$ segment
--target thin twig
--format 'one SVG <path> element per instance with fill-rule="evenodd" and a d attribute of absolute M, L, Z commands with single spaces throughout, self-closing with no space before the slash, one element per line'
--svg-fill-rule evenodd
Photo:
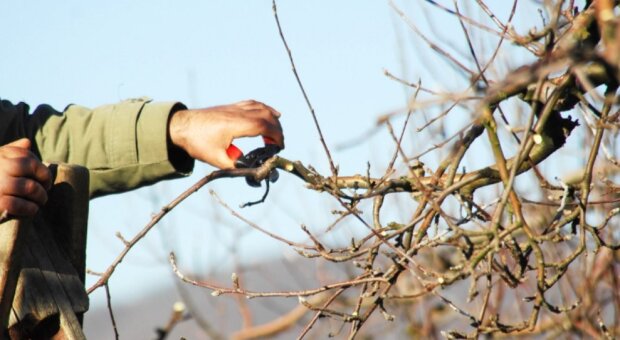
<path fill-rule="evenodd" d="M 113 328 L 114 333 L 115 335 L 115 339 L 117 340 L 119 339 L 119 335 L 114 315 L 112 308 L 111 300 L 111 296 L 108 283 L 106 282 L 104 285 L 106 297 L 107 307 L 111 321 Z"/>
<path fill-rule="evenodd" d="M 134 246 L 165 216 L 178 205 L 188 197 L 210 182 L 216 179 L 221 178 L 255 176 L 261 179 L 265 178 L 269 172 L 265 173 L 265 169 L 271 167 L 267 161 L 261 168 L 243 169 L 231 169 L 215 171 L 204 177 L 182 193 L 162 208 L 157 214 L 153 215 L 151 219 L 131 240 L 124 242 L 125 247 L 112 263 L 102 274 L 98 280 L 86 291 L 89 294 L 106 284 L 118 265 L 123 261 L 125 257 Z"/>
<path fill-rule="evenodd" d="M 296 67 L 293 58 L 292 53 L 284 36 L 278 15 L 277 8 L 275 0 L 272 0 L 272 7 L 279 34 L 282 42 L 286 50 L 292 69 L 293 73 L 309 109 L 320 140 L 328 159 L 331 171 L 333 176 L 337 176 L 337 170 L 335 166 L 332 158 L 331 153 L 328 147 L 323 134 L 314 109 L 309 99 L 305 89 L 301 81 Z"/>
<path fill-rule="evenodd" d="M 212 290 L 211 296 L 219 296 L 223 294 L 237 294 L 242 295 L 248 298 L 267 297 L 302 297 L 315 295 L 332 289 L 345 288 L 366 283 L 379 282 L 387 283 L 387 279 L 380 277 L 360 278 L 324 285 L 318 288 L 312 289 L 292 291 L 272 292 L 260 292 L 243 289 L 239 287 L 228 288 L 220 286 L 216 284 L 205 281 L 200 281 L 192 279 L 183 274 L 178 268 L 175 255 L 172 251 L 169 256 L 169 261 L 175 274 L 182 280 L 187 283 Z"/>

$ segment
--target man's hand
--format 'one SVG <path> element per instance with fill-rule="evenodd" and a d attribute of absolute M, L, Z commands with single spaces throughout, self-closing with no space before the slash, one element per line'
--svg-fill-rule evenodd
<path fill-rule="evenodd" d="M 276 110 L 262 103 L 253 100 L 249 100 L 233 104 L 194 110 L 181 110 L 174 113 L 170 119 L 169 130 L 171 142 L 176 146 L 186 151 L 190 156 L 222 169 L 234 168 L 234 161 L 228 157 L 226 151 L 235 138 L 261 136 L 269 138 L 282 148 L 284 148 L 282 129 L 278 119 L 281 115 Z"/>
<path fill-rule="evenodd" d="M 51 186 L 51 176 L 48 168 L 44 165 L 29 151 L 31 144 L 29 140 L 24 138 L 0 147 L 0 214 L 20 217 L 35 215 L 41 206 L 45 204 L 47 200 L 47 191 Z"/>

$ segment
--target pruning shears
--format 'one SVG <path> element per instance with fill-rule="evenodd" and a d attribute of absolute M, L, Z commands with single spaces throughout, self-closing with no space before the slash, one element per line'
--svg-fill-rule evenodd
<path fill-rule="evenodd" d="M 252 151 L 245 155 L 243 153 L 238 147 L 232 144 L 227 148 L 226 152 L 231 159 L 235 161 L 235 168 L 253 168 L 260 167 L 264 162 L 278 153 L 281 149 L 275 142 L 275 141 L 268 137 L 262 137 L 265 144 L 265 147 L 260 147 Z M 277 170 L 273 168 L 266 179 L 267 180 L 272 183 L 276 182 L 279 177 Z M 252 187 L 260 187 L 262 183 L 249 176 L 245 178 L 248 185 Z"/>

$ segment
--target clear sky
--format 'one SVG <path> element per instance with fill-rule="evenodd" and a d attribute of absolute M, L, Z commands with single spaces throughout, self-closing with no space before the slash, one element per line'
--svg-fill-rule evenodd
<path fill-rule="evenodd" d="M 168 1 L 156 0 L 96 2 L 69 0 L 60 2 L 38 1 L 6 1 L 0 4 L 0 97 L 16 102 L 25 101 L 33 107 L 45 103 L 60 109 L 71 103 L 94 107 L 134 97 L 147 96 L 159 101 L 177 100 L 191 107 L 203 107 L 252 98 L 268 103 L 281 111 L 287 146 L 283 156 L 312 164 L 325 174 L 328 170 L 310 115 L 295 81 L 273 17 L 270 1 Z M 453 76 L 445 78 L 452 69 L 416 38 L 385 1 L 279 1 L 279 14 L 300 74 L 323 127 L 327 142 L 333 147 L 358 137 L 373 126 L 378 115 L 404 106 L 408 91 L 382 74 L 384 68 L 415 83 L 421 77 L 425 85 L 439 89 L 460 87 L 464 80 Z M 248 230 L 247 226 L 229 216 L 204 189 L 170 214 L 127 258 L 110 282 L 115 301 L 126 301 L 170 283 L 173 278 L 165 257 L 172 250 L 178 252 L 182 267 L 201 275 L 232 264 L 233 257 L 248 263 L 272 255 L 282 254 L 284 248 L 273 241 Z M 95 200 L 91 204 L 87 268 L 102 272 L 120 251 L 122 244 L 113 235 L 118 230 L 128 239 L 148 222 L 150 215 L 212 169 L 198 164 L 191 178 L 158 184 L 151 188 Z M 283 174 L 264 205 L 243 209 L 242 213 L 268 229 L 296 239 L 304 239 L 299 227 L 302 222 L 318 229 L 325 226 L 332 216 L 316 215 L 315 207 L 327 212 L 335 203 L 326 196 L 306 191 L 297 179 Z M 380 174 L 394 150 L 384 131 L 345 150 L 333 150 L 342 173 L 366 172 L 366 161 L 372 161 L 372 173 Z M 232 208 L 261 196 L 262 191 L 246 187 L 242 180 L 225 180 L 212 186 Z M 434 10 L 434 26 L 430 26 L 449 47 L 466 54 L 458 22 Z M 417 2 L 403 2 L 402 7 L 416 20 L 429 13 L 429 7 Z M 103 302 L 103 290 L 91 296 L 93 309 Z M 423 140 L 409 140 L 411 147 L 424 147 Z M 246 151 L 259 144 L 255 142 L 240 142 Z M 420 126 L 423 122 L 414 118 L 413 125 Z M 353 225 L 343 233 L 355 233 Z"/>
<path fill-rule="evenodd" d="M 93 107 L 134 97 L 147 96 L 159 101 L 178 100 L 191 107 L 211 106 L 251 98 L 266 102 L 282 112 L 287 146 L 283 154 L 291 159 L 301 159 L 321 168 L 324 163 L 310 116 L 292 75 L 290 66 L 278 34 L 269 1 L 110 1 L 100 5 L 83 1 L 19 1 L 0 4 L 0 35 L 3 47 L 0 56 L 0 97 L 16 102 L 25 101 L 33 107 L 45 103 L 60 109 L 71 103 Z M 384 67 L 398 68 L 390 11 L 384 2 L 376 1 L 360 6 L 354 1 L 293 3 L 289 1 L 280 3 L 281 20 L 304 82 L 331 146 L 346 140 L 373 125 L 373 117 L 384 111 L 402 106 L 404 96 L 401 87 L 381 75 Z M 172 279 L 165 257 L 171 249 L 186 255 L 185 265 L 212 271 L 210 258 L 218 256 L 217 264 L 231 255 L 224 245 L 237 244 L 225 229 L 245 230 L 239 222 L 212 223 L 215 203 L 206 189 L 176 211 L 128 257 L 112 280 L 112 291 L 117 302 L 157 287 L 157 282 Z M 122 247 L 113 234 L 119 230 L 128 239 L 147 222 L 153 212 L 212 169 L 201 164 L 190 179 L 165 183 L 146 190 L 94 200 L 91 205 L 88 253 L 88 267 L 97 272 L 105 269 Z M 263 192 L 247 187 L 239 180 L 213 186 L 234 208 L 246 200 L 258 198 Z M 290 209 L 292 204 L 278 189 L 287 183 L 302 188 L 299 182 L 283 178 L 273 189 L 273 198 L 281 201 L 279 209 L 273 202 L 250 209 L 264 222 L 276 210 Z M 298 232 L 302 215 L 277 222 Z M 261 247 L 259 242 L 246 255 L 274 252 L 272 247 Z M 367 156 L 352 164 L 340 163 L 343 168 L 364 169 Z M 98 306 L 102 294 L 94 293 L 93 307 Z M 241 142 L 248 150 L 257 145 Z M 367 153 L 369 145 L 361 149 Z"/>

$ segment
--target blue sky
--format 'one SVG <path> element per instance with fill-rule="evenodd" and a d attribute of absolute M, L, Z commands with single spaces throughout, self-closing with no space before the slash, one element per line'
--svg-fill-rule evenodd
<path fill-rule="evenodd" d="M 159 101 L 178 100 L 191 107 L 203 107 L 252 98 L 269 104 L 281 111 L 287 146 L 283 156 L 311 164 L 325 174 L 328 168 L 307 108 L 295 81 L 275 24 L 270 1 L 108 1 L 104 3 L 70 0 L 61 2 L 33 1 L 5 2 L 0 5 L 0 97 L 16 102 L 25 101 L 33 107 L 45 103 L 60 109 L 71 103 L 94 107 L 134 97 L 147 96 Z M 303 82 L 317 113 L 329 145 L 333 147 L 358 137 L 374 126 L 377 115 L 403 107 L 409 91 L 383 75 L 384 68 L 415 83 L 420 77 L 426 86 L 438 89 L 454 89 L 465 84 L 444 61 L 426 47 L 390 9 L 386 1 L 323 1 L 279 1 L 279 15 Z M 115 301 L 126 301 L 169 284 L 174 279 L 165 258 L 170 250 L 178 252 L 182 267 L 199 274 L 225 268 L 237 260 L 246 263 L 285 253 L 284 247 L 251 231 L 220 208 L 205 188 L 174 211 L 129 255 L 110 282 Z M 158 184 L 148 189 L 94 200 L 91 205 L 87 267 L 95 271 L 103 271 L 123 246 L 113 235 L 118 230 L 128 239 L 148 222 L 150 215 L 213 168 L 198 164 L 191 178 Z M 305 190 L 298 180 L 283 175 L 265 204 L 242 210 L 243 214 L 268 229 L 298 240 L 304 239 L 299 227 L 302 222 L 317 230 L 328 224 L 332 217 L 316 211 L 328 211 L 336 205 L 327 196 Z M 380 175 L 393 151 L 388 135 L 382 131 L 345 150 L 332 150 L 343 174 L 366 172 L 366 161 L 371 161 L 373 173 Z M 402 3 L 403 9 L 425 29 L 437 33 L 442 43 L 458 54 L 466 51 L 458 22 L 418 1 Z M 232 207 L 261 196 L 262 191 L 246 187 L 242 180 L 225 180 L 210 186 Z M 407 134 L 406 144 L 413 148 L 424 149 L 426 140 Z M 93 309 L 103 304 L 103 291 L 91 295 Z M 347 225 L 342 232 L 345 236 L 355 234 L 358 226 Z M 257 145 L 257 141 L 243 141 L 238 144 L 247 150 Z M 432 12 L 433 25 L 426 25 L 423 16 Z M 506 2 L 495 8 L 505 18 Z M 517 18 L 516 25 L 531 22 L 531 18 Z M 414 116 L 412 126 L 420 126 L 424 121 Z M 453 122 L 453 131 L 459 126 L 458 116 Z"/>
<path fill-rule="evenodd" d="M 99 6 L 85 1 L 47 2 L 46 1 L 2 3 L 0 12 L 0 35 L 3 47 L 0 56 L 0 96 L 15 102 L 24 100 L 33 107 L 45 103 L 60 109 L 71 103 L 93 107 L 134 97 L 147 96 L 159 101 L 178 100 L 191 107 L 203 107 L 252 98 L 266 102 L 281 111 L 287 146 L 283 154 L 327 170 L 311 119 L 294 79 L 273 18 L 270 1 L 111 1 Z M 392 22 L 388 7 L 382 2 L 369 2 L 362 6 L 353 1 L 332 2 L 282 3 L 279 7 L 281 19 L 303 80 L 331 145 L 344 141 L 371 126 L 377 113 L 403 106 L 402 88 L 382 75 L 383 67 L 397 68 Z M 160 288 L 152 282 L 169 283 L 171 271 L 164 258 L 170 250 L 178 251 L 188 267 L 195 266 L 197 271 L 214 270 L 214 264 L 231 257 L 225 244 L 231 244 L 236 236 L 228 229 L 245 230 L 239 222 L 227 217 L 228 222 L 217 225 L 210 222 L 216 205 L 205 189 L 171 214 L 127 259 L 110 283 L 116 301 L 130 299 L 137 294 Z M 97 272 L 105 269 L 122 247 L 114 235 L 117 230 L 129 238 L 146 223 L 152 213 L 213 168 L 199 164 L 191 178 L 162 184 L 132 193 L 93 200 L 91 205 L 87 267 Z M 212 186 L 234 207 L 246 200 L 260 197 L 262 192 L 245 186 L 241 180 Z M 255 258 L 255 252 L 277 254 L 268 240 L 258 240 L 242 257 Z M 347 157 L 351 164 L 341 161 L 346 153 L 335 153 L 342 168 L 365 168 L 366 157 L 356 160 L 355 152 Z M 265 223 L 274 214 L 272 206 L 265 204 L 249 211 Z M 297 231 L 304 216 L 302 211 L 278 224 L 288 224 Z M 271 195 L 286 204 L 285 194 L 278 193 L 278 182 Z M 102 302 L 102 291 L 92 295 L 94 308 Z M 303 189 L 298 181 L 282 178 L 282 182 Z M 322 197 L 310 194 L 310 204 L 320 204 Z M 257 145 L 254 141 L 239 143 L 247 150 Z M 294 203 L 274 210 L 284 211 L 296 208 Z M 367 154 L 370 145 L 359 148 Z"/>

